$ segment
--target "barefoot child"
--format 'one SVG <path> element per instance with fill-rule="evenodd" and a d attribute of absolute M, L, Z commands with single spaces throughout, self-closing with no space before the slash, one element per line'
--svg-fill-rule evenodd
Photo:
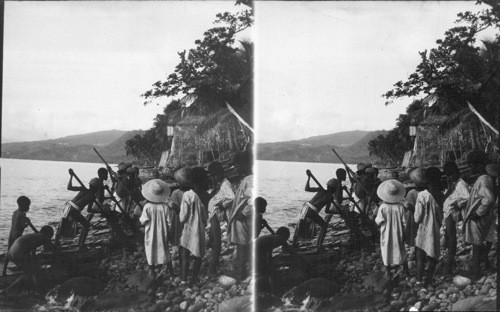
<path fill-rule="evenodd" d="M 29 211 L 31 202 L 29 198 L 25 196 L 21 196 L 17 199 L 18 209 L 12 214 L 12 223 L 8 241 L 8 248 L 9 250 L 16 239 L 20 237 L 23 233 L 25 228 L 30 225 L 32 229 L 36 232 L 38 232 L 31 223 L 30 219 L 25 214 Z"/>
<path fill-rule="evenodd" d="M 402 202 L 406 192 L 404 185 L 400 182 L 394 179 L 390 179 L 382 183 L 377 190 L 377 195 L 383 202 L 379 208 L 375 221 L 380 227 L 380 242 L 382 258 L 383 262 L 386 267 L 386 276 L 391 280 L 391 266 L 397 265 L 401 265 L 408 276 L 408 268 L 406 260 L 406 252 L 403 239 L 404 225 L 404 208 Z"/>
<path fill-rule="evenodd" d="M 180 249 L 182 261 L 181 272 L 181 278 L 186 282 L 190 263 L 189 259 L 191 254 L 194 262 L 193 274 L 189 284 L 194 285 L 197 281 L 205 251 L 205 229 L 207 225 L 208 217 L 208 212 L 207 208 L 209 200 L 209 196 L 207 192 L 208 188 L 208 176 L 204 168 L 198 167 L 191 170 L 191 180 L 193 184 L 193 188 L 183 194 L 179 217 L 184 226 L 180 242 Z"/>
<path fill-rule="evenodd" d="M 168 209 L 166 201 L 170 194 L 170 190 L 166 182 L 159 179 L 154 179 L 147 182 L 142 189 L 142 196 L 148 201 L 144 207 L 140 220 L 141 224 L 145 226 L 145 235 L 144 242 L 147 261 L 150 268 L 151 276 L 154 280 L 156 277 L 155 270 L 155 266 L 166 264 L 170 275 L 173 276 L 173 269 L 169 250 L 168 239 L 168 223 L 170 223 Z"/>

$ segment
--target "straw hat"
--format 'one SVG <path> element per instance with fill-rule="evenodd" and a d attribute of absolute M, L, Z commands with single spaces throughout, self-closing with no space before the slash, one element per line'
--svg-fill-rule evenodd
<path fill-rule="evenodd" d="M 167 183 L 159 179 L 153 179 L 144 184 L 142 188 L 142 194 L 144 198 L 151 202 L 156 203 L 162 203 L 166 201 L 170 194 L 170 189 Z"/>
<path fill-rule="evenodd" d="M 131 166 L 132 167 L 128 167 L 126 170 L 126 173 L 130 173 L 134 174 L 138 172 L 137 171 L 136 168 Z"/>
<path fill-rule="evenodd" d="M 418 186 L 424 187 L 427 182 L 425 170 L 424 168 L 413 168 L 409 173 L 409 178 Z"/>
<path fill-rule="evenodd" d="M 393 179 L 389 179 L 380 184 L 377 190 L 377 194 L 380 199 L 387 203 L 397 203 L 402 201 L 405 195 L 406 190 L 403 184 L 397 180 Z"/>
<path fill-rule="evenodd" d="M 368 174 L 377 174 L 377 170 L 376 169 L 372 167 L 369 167 L 365 169 L 365 173 Z"/>
<path fill-rule="evenodd" d="M 494 163 L 491 163 L 486 166 L 486 170 L 488 174 L 489 175 L 493 177 L 498 177 L 498 164 Z"/>

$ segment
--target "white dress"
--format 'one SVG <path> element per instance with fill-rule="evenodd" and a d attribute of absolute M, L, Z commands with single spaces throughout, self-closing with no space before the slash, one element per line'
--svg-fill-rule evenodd
<path fill-rule="evenodd" d="M 149 265 L 164 264 L 170 261 L 170 256 L 168 242 L 168 222 L 170 224 L 168 206 L 163 203 L 147 203 L 144 207 L 140 220 L 141 224 L 145 225 L 145 249 L 147 260 Z"/>
<path fill-rule="evenodd" d="M 435 259 L 439 259 L 440 253 L 440 229 L 443 219 L 443 211 L 441 206 L 437 202 L 428 190 L 423 190 L 418 195 L 414 214 L 415 222 L 419 225 L 415 242 L 415 246 L 425 251 L 427 255 Z"/>
<path fill-rule="evenodd" d="M 190 251 L 192 255 L 199 258 L 203 258 L 205 251 L 205 229 L 207 224 L 208 216 L 207 209 L 201 201 L 197 194 L 192 189 L 183 194 L 179 217 L 180 217 L 180 222 L 184 224 L 183 231 L 180 240 L 180 245 Z"/>
<path fill-rule="evenodd" d="M 406 254 L 403 237 L 404 227 L 405 211 L 402 204 L 395 204 L 383 203 L 379 208 L 375 221 L 380 227 L 380 242 L 382 258 L 384 265 L 398 265 L 403 264 L 406 260 Z"/>

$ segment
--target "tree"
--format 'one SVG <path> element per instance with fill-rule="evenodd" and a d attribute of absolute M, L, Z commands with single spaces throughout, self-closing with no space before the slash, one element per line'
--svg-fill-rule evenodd
<path fill-rule="evenodd" d="M 236 35 L 251 26 L 253 22 L 253 13 L 250 7 L 233 14 L 227 12 L 218 14 L 215 23 L 219 25 L 206 31 L 202 40 L 195 40 L 196 48 L 178 53 L 181 61 L 175 68 L 174 72 L 168 75 L 166 81 L 159 81 L 153 84 L 153 88 L 141 95 L 145 98 L 145 105 L 160 97 L 167 96 L 171 97 L 184 94 L 186 101 L 195 98 L 209 99 L 209 101 L 200 101 L 201 105 L 208 105 L 210 111 L 216 111 L 225 105 L 226 101 L 230 102 L 248 121 L 251 117 L 252 100 L 248 95 L 252 93 L 245 94 L 245 90 L 252 87 L 253 49 L 251 43 L 243 41 L 236 42 Z M 237 5 L 244 4 L 246 2 L 237 2 Z"/>
<path fill-rule="evenodd" d="M 498 104 L 500 100 L 500 36 L 498 32 L 500 28 L 500 4 L 496 1 L 478 1 L 477 4 L 485 3 L 489 6 L 476 13 L 468 12 L 458 14 L 457 23 L 464 24 L 453 28 L 445 32 L 444 38 L 436 41 L 437 47 L 429 51 L 419 52 L 421 60 L 414 73 L 410 74 L 405 82 L 401 81 L 394 84 L 394 88 L 382 95 L 387 99 L 386 105 L 391 104 L 393 99 L 404 97 L 426 96 L 433 99 L 432 103 L 426 103 L 426 111 L 436 115 L 449 116 L 438 128 L 442 134 L 458 126 L 470 131 L 473 146 L 481 146 L 478 132 L 484 132 L 483 138 L 492 135 L 483 128 L 477 117 L 473 115 L 468 106 L 469 102 L 490 123 L 499 127 L 498 118 Z M 497 32 L 494 40 L 477 42 L 478 34 L 486 29 L 493 29 Z"/>

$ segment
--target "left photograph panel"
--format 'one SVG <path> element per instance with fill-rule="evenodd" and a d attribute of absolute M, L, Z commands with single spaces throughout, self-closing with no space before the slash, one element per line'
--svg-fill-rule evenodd
<path fill-rule="evenodd" d="M 254 143 L 253 96 L 253 3 L 245 0 L 234 1 L 70 2 L 4 2 L 3 7 L 3 67 L 0 175 L 1 179 L 0 238 L 0 310 L 61 311 L 219 311 L 252 310 L 251 251 L 253 208 L 253 147 Z"/>

